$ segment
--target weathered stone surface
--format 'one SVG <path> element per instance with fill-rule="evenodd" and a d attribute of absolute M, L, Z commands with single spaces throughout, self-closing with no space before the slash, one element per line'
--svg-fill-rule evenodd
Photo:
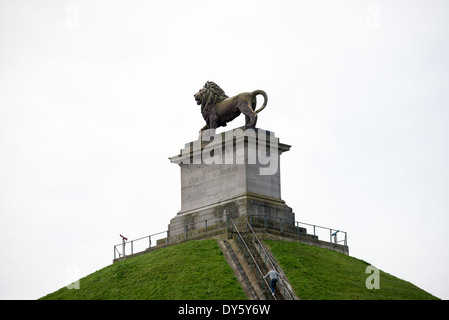
<path fill-rule="evenodd" d="M 208 141 L 195 141 L 186 144 L 180 154 L 169 159 L 180 166 L 181 174 L 181 209 L 171 221 L 169 227 L 170 237 L 187 232 L 184 226 L 188 225 L 188 230 L 212 225 L 226 223 L 224 212 L 229 213 L 233 219 L 250 215 L 268 215 L 269 219 L 278 219 L 289 220 L 293 224 L 295 219 L 294 214 L 281 198 L 280 163 L 280 155 L 290 149 L 289 145 L 279 143 L 279 139 L 275 137 L 274 133 L 259 129 L 244 129 L 240 128 L 209 137 L 202 137 Z"/>

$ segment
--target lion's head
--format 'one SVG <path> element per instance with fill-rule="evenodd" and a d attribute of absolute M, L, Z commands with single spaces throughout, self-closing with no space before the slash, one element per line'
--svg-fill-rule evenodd
<path fill-rule="evenodd" d="M 195 99 L 198 105 L 201 105 L 202 112 L 205 107 L 209 107 L 214 105 L 228 98 L 224 91 L 215 83 L 211 81 L 207 81 L 203 88 L 198 91 L 194 96 Z"/>

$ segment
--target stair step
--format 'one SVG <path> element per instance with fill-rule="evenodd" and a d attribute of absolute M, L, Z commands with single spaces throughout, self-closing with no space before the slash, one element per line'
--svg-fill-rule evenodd
<path fill-rule="evenodd" d="M 242 286 L 252 300 L 258 300 L 260 299 L 254 289 L 253 286 L 241 264 L 238 259 L 236 254 L 232 248 L 228 241 L 224 240 L 223 242 L 226 249 L 230 256 L 230 257 L 233 261 L 233 269 L 236 269 L 235 272 L 238 272 L 241 278 L 242 279 L 239 279 L 242 284 Z"/>
<path fill-rule="evenodd" d="M 238 227 L 231 218 L 230 238 L 234 241 L 233 243 L 238 249 L 233 251 L 239 251 L 239 261 L 246 266 L 244 271 L 246 272 L 248 277 L 254 288 L 257 288 L 260 299 L 272 299 L 271 295 L 270 284 L 271 280 L 266 278 L 261 281 L 261 277 L 264 277 L 270 269 L 274 268 L 284 276 L 276 286 L 275 299 L 278 300 L 285 300 L 284 295 L 290 299 L 298 299 L 294 293 L 282 269 L 276 263 L 273 268 L 273 263 L 275 260 L 262 243 L 258 239 L 251 226 L 247 223 L 242 226 L 240 222 Z M 264 257 L 259 253 L 259 251 L 263 253 Z M 268 260 L 264 255 L 267 254 Z M 266 263 L 269 259 L 270 263 Z"/>

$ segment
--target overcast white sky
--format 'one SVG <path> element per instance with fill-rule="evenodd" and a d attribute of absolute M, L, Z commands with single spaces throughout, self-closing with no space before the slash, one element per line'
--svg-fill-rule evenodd
<path fill-rule="evenodd" d="M 67 284 L 74 275 L 85 276 L 112 263 L 114 244 L 120 243 L 119 232 L 133 239 L 166 230 L 169 222 L 180 209 L 180 174 L 178 166 L 169 162 L 168 157 L 176 155 L 185 143 L 195 139 L 204 122 L 192 95 L 208 80 L 217 82 L 229 96 L 258 89 L 266 90 L 270 103 L 259 116 L 258 127 L 272 131 L 293 149 L 281 158 L 282 197 L 295 212 L 297 220 L 347 231 L 351 256 L 368 261 L 384 271 L 411 282 L 442 299 L 449 299 L 449 218 L 449 127 L 449 5 L 448 1 L 278 1 L 100 1 L 0 0 L 0 299 L 36 299 Z M 244 125 L 243 115 L 230 124 L 225 130 Z"/>

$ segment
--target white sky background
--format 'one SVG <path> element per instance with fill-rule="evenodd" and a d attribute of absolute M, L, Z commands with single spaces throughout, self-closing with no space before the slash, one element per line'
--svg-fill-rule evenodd
<path fill-rule="evenodd" d="M 448 101 L 449 83 L 449 3 L 445 1 L 182 1 L 0 1 L 0 299 L 36 299 L 65 285 L 76 276 L 85 276 L 112 263 L 114 244 L 120 243 L 119 232 L 132 239 L 166 230 L 169 222 L 180 209 L 180 169 L 167 159 L 195 138 L 204 121 L 192 96 L 209 80 L 217 82 L 229 96 L 258 89 L 266 90 L 270 103 L 259 116 L 258 127 L 272 131 L 293 149 L 281 157 L 282 197 L 295 212 L 297 220 L 347 231 L 351 256 L 362 259 L 441 298 L 449 299 L 448 211 L 449 207 Z M 243 115 L 218 132 L 244 125 Z"/>

